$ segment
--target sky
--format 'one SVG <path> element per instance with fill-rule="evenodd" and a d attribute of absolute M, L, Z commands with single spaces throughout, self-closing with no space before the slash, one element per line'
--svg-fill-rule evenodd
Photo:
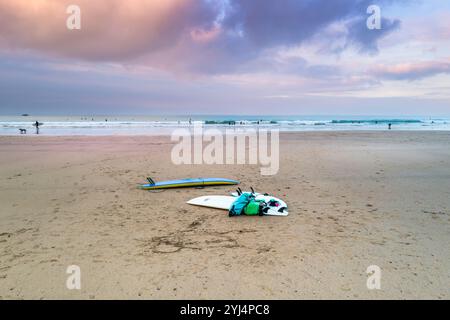
<path fill-rule="evenodd" d="M 138 114 L 185 115 L 203 114 L 334 115 L 450 115 L 450 1 L 444 0 L 125 0 L 0 0 L 0 115 L 13 115 L 25 113 L 39 115 L 134 115 Z M 65 24 L 71 14 L 66 12 L 69 4 L 80 7 L 81 29 L 69 30 Z M 370 15 L 366 9 L 375 4 L 381 9 L 381 29 L 368 29 L 366 22 Z"/>

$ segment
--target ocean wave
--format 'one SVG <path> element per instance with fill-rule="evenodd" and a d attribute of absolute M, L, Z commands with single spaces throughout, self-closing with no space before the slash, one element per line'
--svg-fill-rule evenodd
<path fill-rule="evenodd" d="M 207 120 L 203 122 L 206 125 L 258 125 L 262 124 L 263 125 L 274 124 L 278 124 L 278 122 L 274 120 Z"/>
<path fill-rule="evenodd" d="M 332 120 L 331 123 L 334 124 L 390 124 L 388 123 L 395 124 L 406 124 L 419 123 L 423 123 L 423 120 L 411 119 L 362 119 L 350 119 L 346 120 Z"/>

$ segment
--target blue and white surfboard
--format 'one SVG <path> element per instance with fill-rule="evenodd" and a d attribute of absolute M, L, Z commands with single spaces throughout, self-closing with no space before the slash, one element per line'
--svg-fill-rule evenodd
<path fill-rule="evenodd" d="M 150 183 L 141 185 L 138 187 L 141 189 L 147 190 L 166 189 L 171 188 L 194 187 L 212 186 L 225 185 L 234 185 L 239 184 L 239 181 L 229 179 L 219 178 L 195 178 L 191 179 L 185 179 L 165 181 L 157 182 L 153 182 L 153 180 L 149 179 Z"/>

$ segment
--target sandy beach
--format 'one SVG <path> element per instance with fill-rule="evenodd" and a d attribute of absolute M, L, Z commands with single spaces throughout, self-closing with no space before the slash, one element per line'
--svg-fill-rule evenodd
<path fill-rule="evenodd" d="M 445 132 L 306 132 L 280 134 L 280 170 L 276 176 L 260 176 L 259 165 L 173 165 L 170 158 L 172 143 L 168 137 L 145 136 L 63 137 L 23 136 L 0 136 L 0 299 L 28 298 L 33 299 L 281 299 L 391 299 L 450 299 L 450 134 Z M 150 192 L 136 189 L 137 183 L 144 183 L 147 176 L 162 180 L 190 177 L 221 177 L 240 180 L 243 190 L 252 186 L 258 191 L 271 193 L 285 200 L 289 206 L 289 217 L 229 217 L 225 211 L 189 206 L 185 201 L 198 196 L 212 194 L 228 194 L 234 187 L 195 188 Z M 381 290 L 368 290 L 366 268 L 376 264 L 382 269 Z M 81 269 L 81 290 L 67 290 L 66 285 L 68 265 L 78 265 Z"/>

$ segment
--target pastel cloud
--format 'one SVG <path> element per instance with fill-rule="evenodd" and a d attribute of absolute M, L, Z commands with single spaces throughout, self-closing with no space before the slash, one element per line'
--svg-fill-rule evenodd
<path fill-rule="evenodd" d="M 375 29 L 368 32 L 366 25 L 366 20 L 363 18 L 358 18 L 348 24 L 347 46 L 353 44 L 357 46 L 361 52 L 366 52 L 370 54 L 374 54 L 378 53 L 378 48 L 377 44 L 379 40 L 389 33 L 400 28 L 401 21 L 397 19 L 392 20 L 384 18 L 381 19 L 382 23 L 382 29 Z"/>
<path fill-rule="evenodd" d="M 349 21 L 343 36 L 349 45 L 355 45 L 365 51 L 376 52 L 379 39 L 398 27 L 398 23 L 384 18 L 385 27 L 382 31 L 374 32 L 361 26 L 367 16 L 366 9 L 373 0 L 340 0 L 336 1 L 322 0 L 311 1 L 287 0 L 281 4 L 272 0 L 100 0 L 94 1 L 88 0 L 0 0 L 0 50 L 31 50 L 59 56 L 94 61 L 137 62 L 145 65 L 164 69 L 211 73 L 229 72 L 260 56 L 267 50 L 274 47 L 298 45 L 316 35 L 333 23 Z M 81 7 L 82 29 L 78 31 L 68 30 L 65 23 L 68 16 L 66 12 L 67 6 L 75 3 Z M 383 0 L 379 3 L 389 3 L 393 0 Z"/>
<path fill-rule="evenodd" d="M 368 7 L 373 4 L 373 0 L 337 0 L 333 1 L 325 0 L 306 1 L 290 0 L 283 1 L 282 5 L 275 1 L 232 0 L 230 14 L 226 16 L 225 23 L 228 29 L 240 31 L 254 46 L 261 47 L 270 47 L 270 46 L 299 44 L 322 32 L 326 27 L 339 22 L 348 22 L 342 32 L 361 46 L 376 47 L 376 42 L 382 35 L 390 32 L 394 29 L 391 20 L 383 18 L 384 25 L 382 30 L 377 31 L 369 30 L 366 26 L 366 20 L 368 16 L 366 12 Z M 391 0 L 377 1 L 380 5 L 395 2 Z"/>
<path fill-rule="evenodd" d="M 406 63 L 384 66 L 386 65 L 380 65 L 373 69 L 372 72 L 375 76 L 380 77 L 384 79 L 395 80 L 417 80 L 433 76 L 440 74 L 450 74 L 450 58 L 446 61 L 430 61 L 424 62 Z"/>
<path fill-rule="evenodd" d="M 190 32 L 191 38 L 192 36 L 193 41 L 198 42 L 205 43 L 213 41 L 219 36 L 222 30 L 219 26 L 214 26 L 213 28 L 209 30 L 201 29 L 195 29 Z"/>
<path fill-rule="evenodd" d="M 137 57 L 145 53 L 164 49 L 172 46 L 177 43 L 186 30 L 195 27 L 203 27 L 213 22 L 214 16 L 214 8 L 201 1 L 191 0 L 129 0 L 125 1 L 115 0 L 32 0 L 0 0 L 0 44 L 2 48 L 15 49 L 29 49 L 62 56 L 90 60 L 106 60 L 121 61 Z M 66 9 L 69 5 L 75 3 L 81 8 L 82 30 L 69 30 L 65 27 L 68 16 Z"/>

